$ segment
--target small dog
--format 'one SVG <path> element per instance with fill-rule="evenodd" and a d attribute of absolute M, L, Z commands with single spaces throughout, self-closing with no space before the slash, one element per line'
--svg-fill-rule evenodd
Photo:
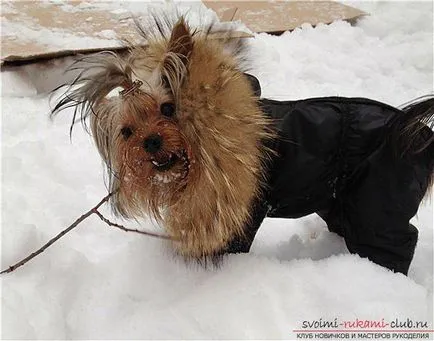
<path fill-rule="evenodd" d="M 409 223 L 430 185 L 434 170 L 434 154 L 433 131 L 426 125 L 434 115 L 434 99 L 430 97 L 421 99 L 401 110 L 367 99 L 333 97 L 281 102 L 260 98 L 260 82 L 240 69 L 246 56 L 242 41 L 226 38 L 214 39 L 211 29 L 192 31 L 183 18 L 172 25 L 169 20 L 156 21 L 156 30 L 139 29 L 148 42 L 147 48 L 131 47 L 129 55 L 124 57 L 108 52 L 82 58 L 71 67 L 82 70 L 52 111 L 53 116 L 68 107 L 75 106 L 73 124 L 78 113 L 84 122 L 89 117 L 91 132 L 107 169 L 113 209 L 116 214 L 128 218 L 150 215 L 162 223 L 174 240 L 173 246 L 184 258 L 202 261 L 218 261 L 224 253 L 248 252 L 258 229 L 265 216 L 293 218 L 316 212 L 327 222 L 328 228 L 344 237 L 349 250 L 395 271 L 407 273 L 417 241 L 417 230 Z"/>

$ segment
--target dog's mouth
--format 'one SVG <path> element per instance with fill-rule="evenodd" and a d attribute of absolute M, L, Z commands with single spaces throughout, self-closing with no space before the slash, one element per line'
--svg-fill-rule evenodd
<path fill-rule="evenodd" d="M 176 165 L 181 165 L 184 172 L 183 177 L 186 177 L 189 167 L 189 161 L 187 153 L 184 149 L 176 152 L 160 155 L 162 156 L 156 156 L 150 161 L 155 169 L 160 172 L 166 172 L 172 169 Z"/>
<path fill-rule="evenodd" d="M 157 160 L 158 159 L 153 159 L 151 162 L 154 166 L 155 169 L 161 172 L 167 171 L 171 169 L 180 159 L 180 157 L 176 154 L 172 153 L 167 156 Z"/>

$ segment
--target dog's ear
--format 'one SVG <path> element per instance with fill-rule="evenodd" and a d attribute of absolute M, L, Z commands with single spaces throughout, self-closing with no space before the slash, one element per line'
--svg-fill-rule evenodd
<path fill-rule="evenodd" d="M 184 19 L 185 18 L 181 18 L 174 26 L 172 30 L 171 35 L 168 46 L 168 52 L 174 53 L 178 55 L 186 65 L 187 60 L 193 49 L 193 41 L 192 36 L 188 27 Z"/>
<path fill-rule="evenodd" d="M 252 75 L 245 73 L 244 74 L 250 83 L 252 89 L 256 97 L 260 97 L 261 95 L 261 89 L 260 84 L 258 79 Z"/>
<path fill-rule="evenodd" d="M 117 88 L 127 88 L 134 84 L 131 78 L 131 67 L 120 56 L 113 52 L 106 51 L 95 54 L 83 56 L 76 60 L 66 71 L 73 73 L 74 77 L 71 81 L 61 85 L 52 91 L 52 95 L 57 98 L 56 103 L 50 114 L 52 118 L 65 109 L 73 107 L 74 109 L 70 130 L 70 134 L 74 125 L 80 120 L 87 129 L 86 120 L 89 116 L 95 116 L 99 110 L 99 106 L 105 101 L 105 97 L 113 90 Z M 54 95 L 61 89 L 64 91 L 60 98 Z M 81 117 L 77 121 L 77 115 Z"/>
<path fill-rule="evenodd" d="M 170 90 L 175 99 L 178 98 L 179 90 L 188 72 L 187 68 L 189 57 L 193 49 L 193 39 L 189 29 L 183 17 L 173 27 L 170 38 L 168 42 L 167 52 L 163 62 L 162 77 L 163 85 Z"/>

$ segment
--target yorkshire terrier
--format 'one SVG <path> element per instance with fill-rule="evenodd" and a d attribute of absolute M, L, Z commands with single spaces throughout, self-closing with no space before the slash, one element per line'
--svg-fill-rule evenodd
<path fill-rule="evenodd" d="M 172 24 L 168 20 L 156 21 L 155 29 L 139 29 L 148 43 L 147 47 L 131 47 L 126 57 L 109 52 L 83 57 L 72 66 L 79 73 L 52 111 L 53 116 L 68 107 L 75 107 L 73 124 L 78 113 L 84 122 L 89 117 L 91 133 L 107 169 L 109 190 L 113 192 L 112 206 L 115 213 L 126 218 L 136 218 L 149 215 L 161 222 L 173 239 L 174 249 L 187 259 L 217 262 L 224 253 L 248 252 L 259 227 L 265 216 L 295 218 L 316 212 L 325 220 L 330 230 L 344 237 L 349 251 L 395 271 L 407 274 L 417 241 L 418 230 L 409 223 L 431 183 L 434 171 L 434 152 L 433 133 L 428 124 L 434 116 L 434 96 L 422 97 L 401 110 L 370 99 L 331 97 L 282 102 L 260 98 L 260 86 L 256 78 L 243 72 L 246 50 L 241 39 L 233 40 L 229 32 L 225 38 L 215 39 L 211 29 L 192 31 L 183 18 Z"/>

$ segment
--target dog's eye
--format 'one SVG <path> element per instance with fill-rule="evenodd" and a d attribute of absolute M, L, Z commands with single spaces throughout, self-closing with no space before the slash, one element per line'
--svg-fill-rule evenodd
<path fill-rule="evenodd" d="M 125 139 L 128 139 L 133 133 L 132 129 L 129 127 L 124 127 L 121 129 L 121 133 Z"/>
<path fill-rule="evenodd" d="M 162 81 L 163 85 L 165 88 L 170 90 L 170 85 L 169 80 L 167 76 L 163 75 L 162 77 Z"/>
<path fill-rule="evenodd" d="M 171 117 L 175 115 L 175 107 L 173 103 L 170 103 L 169 102 L 161 104 L 160 109 L 161 114 L 167 117 Z"/>

